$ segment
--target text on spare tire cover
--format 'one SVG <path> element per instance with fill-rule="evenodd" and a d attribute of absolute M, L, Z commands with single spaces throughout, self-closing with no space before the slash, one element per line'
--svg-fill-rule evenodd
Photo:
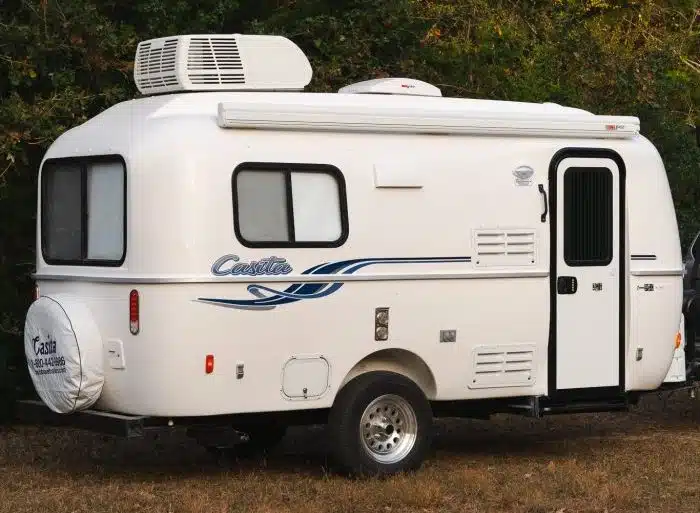
<path fill-rule="evenodd" d="M 40 337 L 37 336 L 32 339 L 34 351 L 36 358 L 32 359 L 31 362 L 34 372 L 38 374 L 45 374 L 62 373 L 66 372 L 64 356 L 60 356 L 56 355 L 57 351 L 57 342 L 49 337 L 49 341 L 41 342 Z"/>

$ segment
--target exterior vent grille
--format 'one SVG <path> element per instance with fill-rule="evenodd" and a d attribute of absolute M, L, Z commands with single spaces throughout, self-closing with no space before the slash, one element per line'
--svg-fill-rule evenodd
<path fill-rule="evenodd" d="M 154 44 L 151 42 L 147 42 L 139 46 L 135 63 L 134 74 L 137 87 L 141 90 L 148 91 L 163 87 L 176 86 L 178 83 L 176 72 L 177 39 L 173 38 L 162 41 L 162 44 Z"/>
<path fill-rule="evenodd" d="M 244 84 L 245 80 L 242 75 L 228 76 L 216 74 L 189 74 L 189 78 L 192 84 L 201 84 L 205 85 L 210 84 Z"/>
<path fill-rule="evenodd" d="M 242 62 L 239 52 L 237 42 L 233 39 L 229 39 L 213 37 L 208 38 L 198 37 L 190 40 L 189 48 L 187 54 L 187 65 L 188 77 L 193 84 L 245 84 L 245 79 Z"/>
<path fill-rule="evenodd" d="M 534 384 L 534 365 L 535 345 L 522 344 L 524 345 L 477 347 L 473 352 L 473 368 L 472 377 L 469 384 L 470 388 L 485 388 L 515 386 L 528 386 Z"/>
<path fill-rule="evenodd" d="M 140 42 L 136 51 L 134 70 L 134 80 L 140 92 L 146 94 L 186 91 L 232 91 L 236 90 L 263 91 L 302 90 L 310 82 L 312 73 L 310 63 L 299 47 L 288 39 L 280 36 L 250 35 L 233 34 L 229 35 L 187 35 L 161 38 Z"/>
<path fill-rule="evenodd" d="M 533 266 L 536 261 L 536 242 L 534 230 L 481 230 L 475 232 L 475 239 L 474 244 L 476 251 L 475 266 L 480 267 L 507 266 Z"/>

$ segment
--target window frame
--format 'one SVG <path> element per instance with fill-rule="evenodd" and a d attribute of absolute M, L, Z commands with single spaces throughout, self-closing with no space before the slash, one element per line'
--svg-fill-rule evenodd
<path fill-rule="evenodd" d="M 614 175 L 612 170 L 608 166 L 581 165 L 567 168 L 563 176 L 562 193 L 564 197 L 563 210 L 564 224 L 562 256 L 567 266 L 572 268 L 577 267 L 606 267 L 612 263 L 615 253 L 614 235 L 615 225 L 615 218 L 614 214 L 615 200 Z M 566 194 L 567 174 L 573 170 L 574 172 L 593 173 L 599 173 L 604 175 L 610 179 L 609 195 L 606 199 L 610 201 L 610 214 L 608 230 L 609 237 L 606 237 L 605 245 L 609 251 L 605 259 L 586 260 L 578 258 L 574 260 L 567 255 L 567 241 L 571 241 L 566 237 L 571 231 L 567 226 L 566 218 L 567 212 Z"/>
<path fill-rule="evenodd" d="M 349 235 L 349 228 L 346 185 L 344 176 L 338 167 L 328 164 L 293 163 L 271 162 L 259 162 L 242 162 L 235 167 L 231 177 L 232 199 L 232 208 L 235 236 L 244 247 L 251 248 L 336 248 L 342 246 L 346 241 Z M 249 241 L 244 238 L 240 229 L 238 210 L 237 177 L 241 171 L 261 171 L 280 172 L 284 174 L 288 232 L 291 240 L 287 241 Z M 328 174 L 334 178 L 338 188 L 339 211 L 341 228 L 340 237 L 334 241 L 295 241 L 293 201 L 292 195 L 291 174 L 295 172 Z"/>
<path fill-rule="evenodd" d="M 98 155 L 50 158 L 45 160 L 41 169 L 41 179 L 39 200 L 41 233 L 40 238 L 40 244 L 43 261 L 48 265 L 64 266 L 121 267 L 126 259 L 127 249 L 127 181 L 128 177 L 126 161 L 121 154 L 102 154 Z M 87 180 L 88 165 L 96 163 L 121 163 L 123 176 L 123 212 L 122 255 L 118 260 L 96 259 L 87 259 L 88 244 L 87 203 L 88 199 Z M 47 195 L 47 175 L 53 166 L 72 165 L 80 167 L 81 183 L 81 258 L 72 260 L 49 258 L 47 254 L 46 242 L 47 222 L 45 211 L 45 199 Z"/>

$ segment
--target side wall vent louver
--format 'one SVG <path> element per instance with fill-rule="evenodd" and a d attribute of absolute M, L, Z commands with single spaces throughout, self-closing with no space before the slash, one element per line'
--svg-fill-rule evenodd
<path fill-rule="evenodd" d="M 234 35 L 186 35 L 153 39 L 139 43 L 135 56 L 134 79 L 141 94 L 151 94 L 184 91 L 247 90 L 255 91 L 301 90 L 310 82 L 312 73 L 309 61 L 300 49 L 288 39 L 280 36 Z"/>
<path fill-rule="evenodd" d="M 533 266 L 536 262 L 536 236 L 534 230 L 520 229 L 511 229 L 509 230 L 477 230 L 474 234 L 474 244 L 476 255 L 474 261 L 476 267 L 519 266 Z"/>
<path fill-rule="evenodd" d="M 486 388 L 516 386 L 529 386 L 535 383 L 535 371 L 534 367 L 536 346 L 532 344 L 518 344 L 503 346 L 480 346 L 473 349 L 472 374 L 469 384 L 469 388 Z"/>

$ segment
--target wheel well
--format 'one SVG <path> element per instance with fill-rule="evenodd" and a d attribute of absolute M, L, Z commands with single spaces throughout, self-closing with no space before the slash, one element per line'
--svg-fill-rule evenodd
<path fill-rule="evenodd" d="M 414 353 L 406 350 L 393 348 L 378 351 L 367 356 L 358 362 L 347 374 L 340 385 L 339 390 L 352 379 L 362 374 L 373 371 L 388 371 L 403 375 L 414 382 L 423 392 L 430 401 L 436 397 L 436 384 L 434 376 L 430 369 L 423 359 Z"/>

